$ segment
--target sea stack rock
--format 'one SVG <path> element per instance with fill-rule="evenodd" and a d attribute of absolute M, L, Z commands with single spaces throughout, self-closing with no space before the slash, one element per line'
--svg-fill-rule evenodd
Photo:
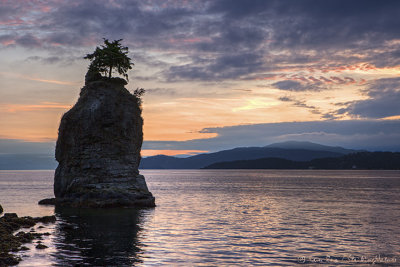
<path fill-rule="evenodd" d="M 87 207 L 155 206 L 155 199 L 149 191 L 143 176 L 139 174 L 138 168 L 141 158 L 140 153 L 143 139 L 141 110 L 139 99 L 124 88 L 126 81 L 120 78 L 107 78 L 87 72 L 85 85 L 81 90 L 80 96 L 77 102 L 61 119 L 56 147 L 56 159 L 59 164 L 56 170 L 54 182 L 55 204 L 64 206 Z"/>

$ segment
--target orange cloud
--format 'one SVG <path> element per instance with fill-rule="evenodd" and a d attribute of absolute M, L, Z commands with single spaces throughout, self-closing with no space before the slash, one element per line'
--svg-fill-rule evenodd
<path fill-rule="evenodd" d="M 311 73 L 315 73 L 319 72 L 324 73 L 328 73 L 332 72 L 339 73 L 349 72 L 366 73 L 376 72 L 383 73 L 391 73 L 395 71 L 399 72 L 399 66 L 379 68 L 374 65 L 370 63 L 361 63 L 349 65 L 350 64 L 336 65 L 324 66 L 317 62 L 315 64 L 299 65 L 295 65 L 285 66 L 287 65 L 278 66 L 274 72 L 279 73 L 284 76 L 288 76 L 291 74 L 283 74 L 286 73 L 296 73 L 305 71 Z"/>
<path fill-rule="evenodd" d="M 367 80 L 363 79 L 362 78 L 359 82 L 359 85 L 363 85 L 367 83 Z"/>
<path fill-rule="evenodd" d="M 33 105 L 13 104 L 0 105 L 0 111 L 9 113 L 13 113 L 21 111 L 45 110 L 52 109 L 67 109 L 71 108 L 71 105 L 68 105 L 59 103 L 45 102 L 41 102 L 43 103 Z"/>
<path fill-rule="evenodd" d="M 314 82 L 322 82 L 316 78 L 312 76 L 309 76 L 308 79 Z"/>
<path fill-rule="evenodd" d="M 8 39 L 0 41 L 1 44 L 5 46 L 6 46 L 10 45 L 15 44 L 15 40 L 11 39 Z"/>
<path fill-rule="evenodd" d="M 256 80 L 277 80 L 277 79 L 285 77 L 287 75 L 268 75 L 266 76 L 253 78 Z"/>
<path fill-rule="evenodd" d="M 297 75 L 293 75 L 289 77 L 289 79 L 294 80 L 300 81 L 302 82 L 306 82 L 306 83 L 310 81 L 306 78 L 302 76 Z"/>
<path fill-rule="evenodd" d="M 342 79 L 338 77 L 332 76 L 330 76 L 330 79 L 340 84 L 342 84 L 346 82 Z"/>
<path fill-rule="evenodd" d="M 319 77 L 320 81 L 321 81 L 325 83 L 329 84 L 333 83 L 333 81 L 329 79 L 328 79 L 325 77 L 321 76 Z"/>
<path fill-rule="evenodd" d="M 194 155 L 202 153 L 206 153 L 210 151 L 200 150 L 154 150 L 146 149 L 141 151 L 141 155 L 147 157 L 147 156 L 164 155 L 172 156 L 181 155 Z"/>
<path fill-rule="evenodd" d="M 292 76 L 287 76 L 286 79 L 298 81 L 305 83 L 316 83 L 335 84 L 347 85 L 352 84 L 357 84 L 357 83 L 361 85 L 365 83 L 367 81 L 364 79 L 360 79 L 359 83 L 353 78 L 347 76 L 342 78 L 337 76 L 331 76 L 327 78 L 323 76 L 318 77 L 310 76 L 290 75 Z"/>
<path fill-rule="evenodd" d="M 64 85 L 79 85 L 79 82 L 62 81 L 58 80 L 54 80 L 39 78 L 29 76 L 20 74 L 18 73 L 4 72 L 0 72 L 0 74 L 15 78 L 27 80 L 40 82 L 53 84 Z"/>
<path fill-rule="evenodd" d="M 5 26 L 16 26 L 20 25 L 25 24 L 25 21 L 24 21 L 20 19 L 9 19 L 11 20 L 1 21 L 0 20 L 0 25 Z"/>
<path fill-rule="evenodd" d="M 344 77 L 345 81 L 346 79 L 347 84 L 355 84 L 356 82 L 356 80 L 350 77 Z"/>
<path fill-rule="evenodd" d="M 28 77 L 24 77 L 29 80 L 41 82 L 48 83 L 63 85 L 76 85 L 79 83 L 75 82 L 71 82 L 55 80 L 50 80 L 38 78 Z"/>

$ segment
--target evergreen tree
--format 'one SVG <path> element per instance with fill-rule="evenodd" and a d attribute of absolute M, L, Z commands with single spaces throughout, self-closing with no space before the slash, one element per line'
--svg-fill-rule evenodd
<path fill-rule="evenodd" d="M 92 54 L 88 54 L 83 58 L 88 59 L 92 62 L 89 67 L 89 71 L 102 73 L 110 78 L 111 78 L 113 70 L 117 72 L 128 80 L 127 70 L 131 69 L 133 64 L 128 56 L 128 47 L 123 47 L 121 44 L 122 39 L 116 40 L 111 42 L 107 39 L 104 38 L 104 45 L 101 45 L 101 47 L 96 47 L 96 50 Z"/>

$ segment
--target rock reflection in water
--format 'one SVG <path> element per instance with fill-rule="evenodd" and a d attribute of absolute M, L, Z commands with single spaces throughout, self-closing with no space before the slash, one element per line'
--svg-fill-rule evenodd
<path fill-rule="evenodd" d="M 62 208 L 56 208 L 56 213 L 58 220 L 58 225 L 56 230 L 54 243 L 56 247 L 56 251 L 54 255 L 58 266 L 127 266 L 141 261 L 139 257 L 140 247 L 137 236 L 140 229 L 139 224 L 142 216 L 139 210 L 133 209 L 84 209 Z"/>

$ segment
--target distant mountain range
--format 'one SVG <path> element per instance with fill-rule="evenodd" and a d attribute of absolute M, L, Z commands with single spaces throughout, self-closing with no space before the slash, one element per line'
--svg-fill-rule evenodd
<path fill-rule="evenodd" d="M 227 150 L 211 153 L 201 154 L 185 158 L 177 158 L 177 157 L 161 155 L 143 158 L 140 165 L 140 169 L 200 169 L 215 163 L 222 162 L 242 160 L 250 160 L 264 158 L 277 158 L 294 161 L 308 161 L 319 158 L 336 157 L 340 157 L 347 154 L 358 152 L 355 150 L 347 149 L 339 147 L 326 146 L 309 142 L 303 142 L 291 141 L 289 142 L 277 143 L 262 147 L 244 147 Z"/>
<path fill-rule="evenodd" d="M 355 164 L 357 168 L 368 168 L 368 166 L 375 166 L 373 162 L 379 162 L 383 159 L 389 163 L 397 164 L 397 157 L 399 153 L 385 154 L 372 154 L 363 158 L 360 153 L 358 156 L 351 156 L 355 153 L 363 151 L 347 149 L 340 147 L 327 146 L 309 142 L 301 142 L 291 141 L 289 142 L 277 143 L 261 147 L 243 147 L 211 153 L 201 154 L 184 158 L 161 155 L 143 158 L 140 165 L 140 169 L 190 169 L 213 168 L 257 168 L 293 169 L 296 168 L 301 169 L 311 167 L 333 169 L 344 166 L 351 169 Z M 0 154 L 0 170 L 23 170 L 46 169 L 55 169 L 57 165 L 53 155 L 41 154 Z M 381 164 L 377 168 L 385 166 Z M 369 165 L 362 165 L 367 162 Z"/>
<path fill-rule="evenodd" d="M 243 160 L 224 162 L 214 163 L 204 168 L 207 169 L 329 169 L 333 170 L 338 169 L 354 169 L 375 170 L 379 169 L 386 170 L 400 170 L 400 153 L 386 152 L 358 152 L 356 153 L 348 154 L 340 157 L 330 158 L 321 158 L 308 161 L 295 161 L 279 158 L 266 158 L 251 160 Z"/>

